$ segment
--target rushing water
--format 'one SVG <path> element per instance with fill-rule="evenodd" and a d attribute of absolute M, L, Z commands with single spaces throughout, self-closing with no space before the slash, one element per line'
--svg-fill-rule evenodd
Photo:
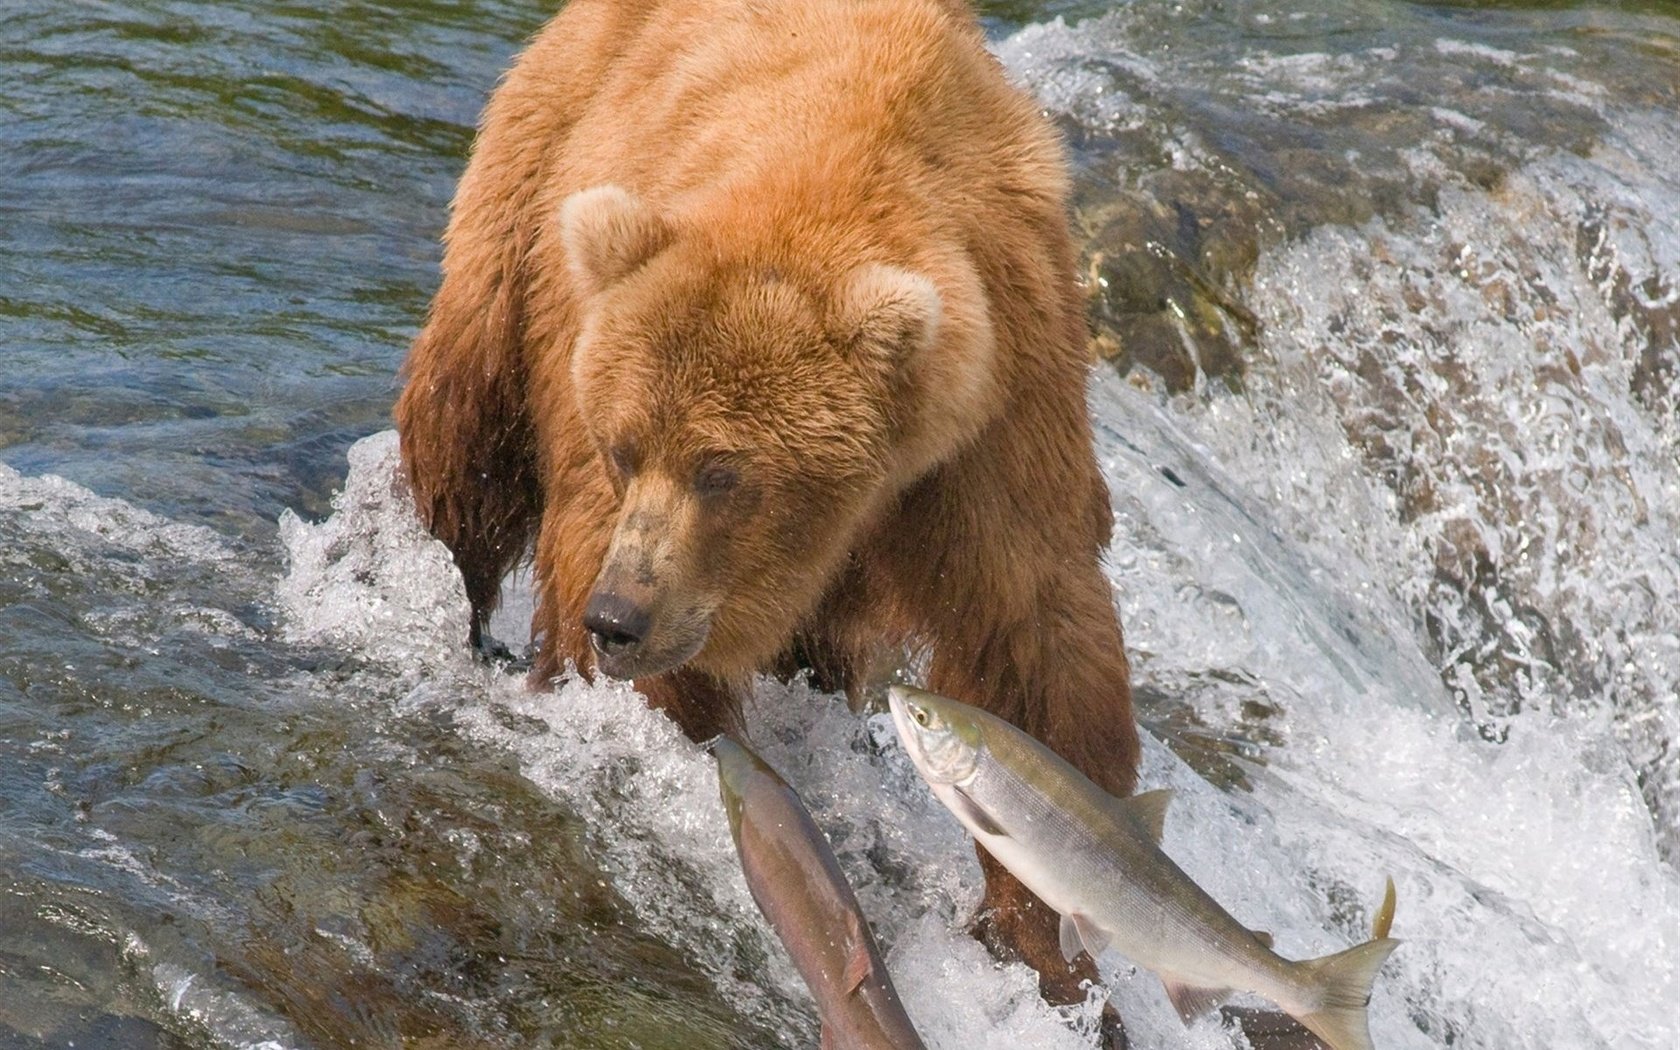
<path fill-rule="evenodd" d="M 622 687 L 571 685 L 537 696 L 461 652 L 462 599 L 445 554 L 421 533 L 393 480 L 392 377 L 436 279 L 436 238 L 477 110 L 509 56 L 546 13 L 535 3 L 10 0 L 0 14 L 0 812 L 0 1047 L 795 1047 L 813 1042 L 809 1001 L 745 895 L 706 759 Z M 1090 397 L 1118 524 L 1108 563 L 1135 663 L 1148 785 L 1176 788 L 1167 849 L 1239 916 L 1300 957 L 1361 938 L 1385 873 L 1398 880 L 1400 949 L 1379 980 L 1372 1011 L 1380 1047 L 1673 1048 L 1680 1037 L 1680 296 L 1680 22 L 1672 5 L 1302 3 L 1049 0 L 984 7 L 999 56 L 1061 122 L 1074 148 L 1099 368 Z M 1079 1047 L 1092 1011 L 1050 1012 L 1020 967 L 997 967 L 962 930 L 980 883 L 963 835 L 914 778 L 888 727 L 800 684 L 763 683 L 749 711 L 757 744 L 805 794 L 859 888 L 908 1006 L 934 1047 Z M 1137 1047 L 1240 1047 L 1215 1019 L 1184 1032 L 1152 977 L 1104 960 Z M 517 641 L 521 586 L 497 631 Z"/>

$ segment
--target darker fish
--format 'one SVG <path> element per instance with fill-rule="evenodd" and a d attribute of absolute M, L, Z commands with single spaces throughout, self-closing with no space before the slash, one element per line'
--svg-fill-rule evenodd
<path fill-rule="evenodd" d="M 718 762 L 720 788 L 749 889 L 758 906 L 787 949 L 815 999 L 822 1024 L 822 1050 L 921 1050 L 923 1045 L 902 1006 L 854 894 L 829 845 L 790 786 L 752 751 L 724 736 L 711 747 Z"/>

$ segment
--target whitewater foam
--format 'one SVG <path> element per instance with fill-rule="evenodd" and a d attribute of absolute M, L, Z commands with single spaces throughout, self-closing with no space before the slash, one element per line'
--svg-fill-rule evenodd
<path fill-rule="evenodd" d="M 1124 536 L 1113 562 L 1143 685 L 1160 688 L 1239 669 L 1224 688 L 1184 690 L 1205 723 L 1240 735 L 1247 702 L 1263 691 L 1277 738 L 1245 762 L 1247 790 L 1222 791 L 1146 732 L 1143 784 L 1175 789 L 1165 848 L 1241 921 L 1274 931 L 1284 955 L 1319 956 L 1365 937 L 1385 873 L 1401 887 L 1395 934 L 1406 942 L 1379 979 L 1371 1011 L 1380 1046 L 1421 1049 L 1448 1038 L 1469 1047 L 1663 1047 L 1674 1034 L 1645 1007 L 1675 994 L 1676 878 L 1658 857 L 1652 825 L 1630 770 L 1605 721 L 1525 714 L 1499 744 L 1468 730 L 1413 642 L 1381 634 L 1397 613 L 1377 594 L 1339 595 L 1326 566 L 1277 549 L 1282 524 L 1211 461 L 1185 462 L 1193 446 L 1153 399 L 1105 378 L 1092 391 Z M 596 858 L 643 925 L 696 961 L 736 1009 L 799 1042 L 812 1036 L 808 999 L 745 892 L 717 796 L 712 762 L 626 686 L 565 679 L 553 693 L 534 693 L 476 667 L 436 616 L 416 618 L 419 642 L 380 631 L 359 636 L 368 658 L 401 666 L 424 654 L 403 712 L 447 706 L 464 734 L 508 751 L 527 778 L 584 819 Z M 980 891 L 979 869 L 959 828 L 917 780 L 885 721 L 861 719 L 806 684 L 761 681 L 747 710 L 753 743 L 801 792 L 855 884 L 912 1015 L 933 1046 L 1083 1046 L 1096 1009 L 1054 1011 L 1037 1000 L 1030 971 L 996 965 L 965 932 Z M 288 593 L 309 594 L 298 630 L 344 622 L 373 589 L 439 586 L 411 578 L 427 539 L 401 523 L 402 540 L 380 533 L 388 519 L 374 514 L 349 531 L 344 512 L 324 526 L 294 525 L 289 535 L 308 549 L 320 528 L 369 555 L 360 573 L 334 574 L 333 563 L 296 558 Z M 1210 1019 L 1186 1033 L 1152 976 L 1105 958 L 1104 971 L 1138 1046 L 1238 1047 L 1240 1038 Z M 357 457 L 348 489 L 387 492 L 395 464 L 383 435 Z"/>

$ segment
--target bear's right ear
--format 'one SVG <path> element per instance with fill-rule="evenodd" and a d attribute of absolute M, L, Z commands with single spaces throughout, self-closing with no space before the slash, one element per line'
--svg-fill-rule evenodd
<path fill-rule="evenodd" d="M 840 339 L 855 356 L 872 359 L 892 367 L 902 365 L 933 344 L 945 310 L 938 289 L 930 278 L 895 266 L 868 263 L 855 269 L 841 288 L 836 305 L 835 324 Z"/>
<path fill-rule="evenodd" d="M 559 217 L 561 240 L 572 276 L 585 295 L 594 295 L 639 267 L 669 244 L 672 233 L 670 225 L 652 209 L 629 192 L 615 185 L 607 184 L 575 192 L 563 201 Z"/>

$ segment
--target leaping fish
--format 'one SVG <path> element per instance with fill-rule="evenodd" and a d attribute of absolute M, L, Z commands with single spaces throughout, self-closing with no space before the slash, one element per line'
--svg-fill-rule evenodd
<path fill-rule="evenodd" d="M 923 1046 L 900 1001 L 855 896 L 828 843 L 790 786 L 752 751 L 724 736 L 711 745 L 718 764 L 721 793 L 750 893 L 784 945 L 816 1001 L 822 1026 L 822 1050 L 922 1050 Z"/>
<path fill-rule="evenodd" d="M 896 685 L 888 692 L 892 717 L 911 760 L 936 795 L 992 856 L 1061 916 L 1061 949 L 1070 962 L 1082 949 L 1094 958 L 1110 947 L 1161 976 L 1173 1004 L 1187 1024 L 1237 991 L 1254 992 L 1271 1000 L 1335 1050 L 1374 1050 L 1366 1013 L 1374 977 L 1399 941 L 1385 936 L 1393 904 L 1387 904 L 1370 941 L 1323 958 L 1291 962 L 1270 951 L 1271 937 L 1245 928 L 1187 876 L 1159 847 L 1169 792 L 1161 789 L 1121 800 L 1105 792 L 1050 749 L 1004 720 L 957 700 Z"/>

